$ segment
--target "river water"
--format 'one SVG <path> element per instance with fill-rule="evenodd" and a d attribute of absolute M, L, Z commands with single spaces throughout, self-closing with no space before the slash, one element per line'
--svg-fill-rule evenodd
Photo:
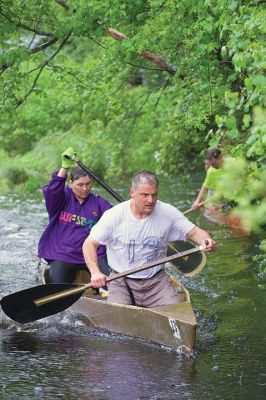
<path fill-rule="evenodd" d="M 265 280 L 257 275 L 258 265 L 252 261 L 252 256 L 258 253 L 260 240 L 257 236 L 245 237 L 236 237 L 225 227 L 216 225 L 204 219 L 200 211 L 188 215 L 191 220 L 210 232 L 219 245 L 217 251 L 207 256 L 207 263 L 202 272 L 192 278 L 181 278 L 182 283 L 189 289 L 193 306 L 198 319 L 197 347 L 195 357 L 191 359 L 180 357 L 177 353 L 153 344 L 113 334 L 88 326 L 69 309 L 59 314 L 29 324 L 21 325 L 11 320 L 0 311 L 0 399 L 81 399 L 109 400 L 123 399 L 128 400 L 183 399 L 204 400 L 208 399 L 257 400 L 266 398 L 265 341 L 266 324 L 265 319 Z M 40 284 L 40 272 L 38 267 L 37 250 L 38 239 L 47 221 L 47 217 L 42 199 L 38 194 L 37 199 L 22 200 L 15 196 L 11 198 L 0 197 L 0 276 L 1 298 L 8 294 Z M 194 186 L 184 188 L 171 181 L 171 185 L 163 184 L 161 190 L 161 199 L 170 202 L 182 210 L 188 209 L 196 194 Z M 126 190 L 119 193 L 127 198 Z"/>

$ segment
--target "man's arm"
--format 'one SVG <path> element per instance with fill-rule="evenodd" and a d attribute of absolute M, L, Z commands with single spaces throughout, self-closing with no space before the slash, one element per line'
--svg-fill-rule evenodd
<path fill-rule="evenodd" d="M 186 234 L 187 238 L 200 245 L 203 245 L 205 251 L 214 251 L 216 248 L 216 244 L 215 242 L 208 233 L 208 232 L 196 226 Z"/>
<path fill-rule="evenodd" d="M 86 264 L 91 274 L 91 283 L 93 287 L 98 288 L 99 288 L 106 285 L 106 276 L 102 273 L 101 272 L 98 265 L 97 254 L 97 249 L 100 245 L 100 243 L 99 243 L 90 236 L 89 235 L 85 241 L 84 240 L 83 247 L 83 253 Z"/>

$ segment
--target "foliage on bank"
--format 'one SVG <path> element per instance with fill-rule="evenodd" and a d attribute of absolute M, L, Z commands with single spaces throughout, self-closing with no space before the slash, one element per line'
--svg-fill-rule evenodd
<path fill-rule="evenodd" d="M 250 221 L 254 229 L 259 229 L 265 215 L 265 153 L 266 143 L 265 124 L 265 13 L 264 2 L 257 0 L 201 0 L 193 2 L 189 0 L 104 0 L 100 2 L 96 0 L 46 0 L 21 2 L 17 0 L 2 0 L 0 8 L 0 35 L 2 39 L 0 52 L 1 96 L 0 177 L 3 190 L 22 188 L 31 191 L 36 190 L 49 176 L 51 169 L 59 166 L 61 152 L 68 146 L 75 147 L 82 160 L 103 177 L 124 175 L 143 168 L 153 169 L 160 173 L 186 177 L 202 165 L 204 152 L 210 146 L 220 146 L 226 154 L 239 158 L 239 165 L 244 165 L 245 177 L 241 178 L 230 170 L 226 175 L 224 182 L 238 188 L 237 197 L 241 214 Z"/>

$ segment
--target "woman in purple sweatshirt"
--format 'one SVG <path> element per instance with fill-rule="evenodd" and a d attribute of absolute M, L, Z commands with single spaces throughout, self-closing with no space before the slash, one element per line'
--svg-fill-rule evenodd
<path fill-rule="evenodd" d="M 82 248 L 83 243 L 89 234 L 91 229 L 101 217 L 104 212 L 113 206 L 109 202 L 100 196 L 91 193 L 91 188 L 92 182 L 91 178 L 85 171 L 78 167 L 72 170 L 70 178 L 71 182 L 70 186 L 66 185 L 67 175 L 67 171 L 72 165 L 73 161 L 65 157 L 75 153 L 73 149 L 69 147 L 62 155 L 62 166 L 58 172 L 54 172 L 51 179 L 47 185 L 43 187 L 43 191 L 46 207 L 49 217 L 49 222 L 40 239 L 38 249 L 38 256 L 46 260 L 50 266 L 50 283 L 72 283 L 75 277 L 76 272 L 80 270 L 88 270 L 83 257 Z M 101 270 L 105 275 L 109 275 L 109 267 L 107 263 L 106 252 L 105 246 L 100 246 L 97 253 Z"/>

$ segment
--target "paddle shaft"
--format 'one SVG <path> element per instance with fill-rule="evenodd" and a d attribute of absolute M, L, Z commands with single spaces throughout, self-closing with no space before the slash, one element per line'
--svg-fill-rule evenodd
<path fill-rule="evenodd" d="M 96 175 L 95 175 L 93 171 L 92 171 L 87 167 L 79 160 L 74 156 L 70 157 L 68 156 L 64 156 L 67 158 L 71 158 L 69 159 L 73 160 L 86 172 L 98 183 L 110 194 L 114 197 L 117 201 L 122 202 L 125 200 L 109 186 Z"/>
<path fill-rule="evenodd" d="M 211 200 L 213 200 L 216 196 L 217 198 L 217 194 L 214 194 L 214 195 L 199 203 L 198 208 L 194 209 L 195 208 L 191 208 L 183 212 L 183 215 L 185 215 L 193 211 L 195 211 L 203 205 Z"/>
<path fill-rule="evenodd" d="M 184 251 L 165 258 L 148 263 L 141 266 L 138 266 L 117 274 L 115 276 L 106 279 L 106 282 L 109 282 L 125 277 L 134 273 L 140 272 L 149 268 L 155 267 L 155 266 L 169 262 L 175 259 L 181 258 L 196 252 L 203 250 L 203 246 L 198 246 L 188 250 Z M 40 306 L 55 300 L 79 293 L 83 292 L 87 289 L 92 287 L 91 283 L 88 283 L 75 288 L 62 291 L 56 294 L 51 295 L 43 297 L 34 301 L 36 306 Z"/>

